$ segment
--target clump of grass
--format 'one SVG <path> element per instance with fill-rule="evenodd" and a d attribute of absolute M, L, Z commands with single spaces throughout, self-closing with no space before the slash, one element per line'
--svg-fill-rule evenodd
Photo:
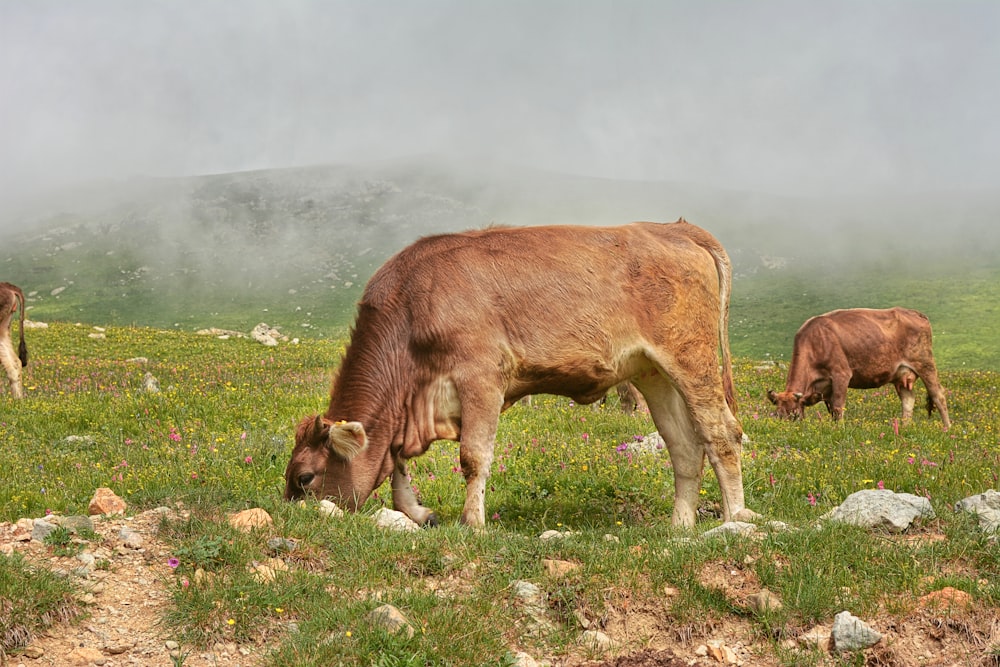
<path fill-rule="evenodd" d="M 18 554 L 8 556 L 0 554 L 0 659 L 10 652 L 28 645 L 36 635 L 57 623 L 72 621 L 83 613 L 74 597 L 77 592 L 68 580 L 45 569 L 32 566 Z"/>

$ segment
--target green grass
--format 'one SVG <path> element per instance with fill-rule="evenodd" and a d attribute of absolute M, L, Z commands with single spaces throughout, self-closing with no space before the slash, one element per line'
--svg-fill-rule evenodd
<path fill-rule="evenodd" d="M 508 665 L 512 646 L 547 656 L 569 651 L 580 630 L 573 612 L 600 619 L 628 605 L 649 609 L 680 634 L 724 618 L 744 621 L 755 635 L 777 644 L 783 634 L 826 621 L 847 606 L 856 614 L 905 615 L 918 595 L 945 584 L 971 592 L 978 607 L 996 613 L 1000 605 L 1000 546 L 951 509 L 956 500 L 997 486 L 1000 467 L 1000 373 L 953 368 L 942 373 L 955 426 L 945 433 L 938 418 L 920 414 L 896 433 L 899 402 L 891 389 L 850 393 L 845 421 L 836 425 L 816 406 L 801 423 L 776 421 L 764 393 L 784 383 L 781 369 L 741 356 L 735 366 L 741 420 L 750 439 L 744 450 L 745 487 L 750 508 L 795 527 L 759 539 L 688 540 L 692 533 L 669 528 L 674 483 L 666 455 L 635 454 L 623 446 L 654 430 L 647 417 L 626 417 L 610 404 L 598 411 L 548 395 L 512 408 L 501 418 L 497 452 L 486 498 L 488 530 L 477 534 L 456 525 L 465 495 L 455 443 L 438 442 L 410 468 L 422 501 L 437 510 L 443 527 L 408 535 L 379 531 L 364 516 L 389 502 L 384 486 L 357 515 L 338 520 L 320 518 L 315 503 L 288 504 L 279 499 L 295 421 L 325 407 L 331 369 L 343 349 L 343 339 L 311 339 L 270 349 L 249 341 L 143 328 L 108 327 L 101 339 L 91 327 L 60 323 L 28 333 L 33 360 L 26 373 L 24 401 L 0 394 L 0 520 L 85 512 L 95 487 L 110 486 L 135 512 L 181 501 L 192 515 L 186 520 L 164 520 L 159 531 L 180 563 L 168 584 L 174 601 L 164 621 L 184 647 L 205 647 L 219 641 L 264 641 L 270 665 L 376 664 L 367 656 L 410 656 L 383 664 Z M 945 535 L 944 540 L 908 541 L 844 526 L 813 525 L 853 491 L 879 486 L 929 497 L 939 517 L 917 530 Z M 0 581 L 40 603 L 20 615 L 17 626 L 39 628 L 65 608 L 67 582 L 29 568 L 17 557 L 0 556 Z M 785 606 L 774 614 L 756 615 L 710 574 L 732 571 L 779 594 Z M 523 578 L 545 589 L 552 629 L 532 633 L 512 584 Z M 275 535 L 298 540 L 297 550 L 283 557 L 290 570 L 271 583 L 254 580 L 247 566 L 273 555 L 265 541 Z M 400 607 L 418 632 L 410 639 L 372 629 L 364 616 L 382 602 Z M 226 524 L 225 513 L 260 506 L 274 516 L 274 528 L 244 535 Z M 704 484 L 699 532 L 718 523 L 719 488 L 710 470 Z M 582 567 L 558 583 L 545 577 L 540 561 L 545 558 L 569 559 Z M 571 538 L 543 543 L 536 536 L 548 528 L 578 533 Z M 159 394 L 142 390 L 147 371 L 159 379 Z M 661 593 L 668 585 L 679 592 L 668 600 Z M 927 573 L 945 573 L 929 584 Z"/>
<path fill-rule="evenodd" d="M 993 343 L 1000 320 L 1000 266 L 993 262 L 960 263 L 950 260 L 928 265 L 914 266 L 903 264 L 889 270 L 879 265 L 845 265 L 817 268 L 809 273 L 794 269 L 778 272 L 763 272 L 736 280 L 731 301 L 731 345 L 735 355 L 759 359 L 790 360 L 794 334 L 807 318 L 839 308 L 903 306 L 923 311 L 931 320 L 934 336 L 934 355 L 940 369 L 987 369 L 1000 372 L 1000 348 Z"/>

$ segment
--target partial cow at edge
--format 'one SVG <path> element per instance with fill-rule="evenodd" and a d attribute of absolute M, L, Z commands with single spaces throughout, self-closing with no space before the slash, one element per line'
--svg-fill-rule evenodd
<path fill-rule="evenodd" d="M 746 515 L 741 468 L 742 428 L 737 420 L 728 333 L 731 263 L 723 247 L 707 232 L 682 220 L 668 224 L 642 222 L 616 227 L 558 226 L 489 229 L 422 238 L 392 257 L 375 273 L 364 290 L 351 338 L 331 388 L 329 405 L 324 414 L 307 416 L 298 424 L 295 445 L 286 469 L 285 499 L 314 495 L 356 510 L 390 475 L 394 506 L 419 524 L 436 523 L 435 514 L 417 502 L 406 470 L 407 460 L 424 453 L 435 439 L 457 440 L 467 493 L 460 521 L 475 528 L 485 525 L 485 497 L 500 413 L 525 396 L 537 393 L 564 395 L 584 405 L 601 399 L 609 389 L 628 379 L 641 391 L 672 460 L 675 477 L 674 525 L 694 526 L 706 457 L 719 480 L 725 520 Z"/>
<path fill-rule="evenodd" d="M 28 352 L 24 337 L 24 294 L 20 288 L 7 282 L 0 282 L 0 360 L 9 379 L 12 394 L 14 398 L 23 398 L 22 369 L 28 362 Z M 11 328 L 13 316 L 16 311 L 20 311 L 20 340 L 18 350 L 15 352 L 11 335 Z"/>
<path fill-rule="evenodd" d="M 843 416 L 848 388 L 867 389 L 893 384 L 902 404 L 902 420 L 912 419 L 915 402 L 913 386 L 919 376 L 928 391 L 927 404 L 928 417 L 937 407 L 946 430 L 950 426 L 945 393 L 940 383 L 932 352 L 932 333 L 928 318 L 918 311 L 896 307 L 888 309 L 849 309 L 837 310 L 808 319 L 796 333 L 785 392 L 768 391 L 768 399 L 776 405 L 779 418 L 802 418 L 805 408 L 823 400 L 834 420 L 838 420 Z"/>

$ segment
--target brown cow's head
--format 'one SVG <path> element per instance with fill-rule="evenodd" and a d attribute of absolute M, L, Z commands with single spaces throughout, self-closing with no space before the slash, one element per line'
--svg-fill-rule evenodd
<path fill-rule="evenodd" d="M 296 433 L 296 443 L 285 472 L 286 484 L 284 495 L 286 500 L 295 500 L 311 494 L 320 499 L 330 497 L 339 505 L 353 510 L 366 499 L 371 489 L 363 490 L 356 488 L 351 460 L 367 447 L 368 441 L 364 428 L 360 422 L 331 422 L 319 415 L 304 418 L 299 424 Z"/>
<path fill-rule="evenodd" d="M 777 406 L 777 413 L 780 418 L 793 420 L 804 418 L 804 408 L 813 405 L 822 400 L 822 396 L 815 392 L 809 395 L 805 395 L 799 392 L 793 392 L 789 391 L 777 392 L 770 390 L 767 393 L 767 397 L 771 403 Z"/>

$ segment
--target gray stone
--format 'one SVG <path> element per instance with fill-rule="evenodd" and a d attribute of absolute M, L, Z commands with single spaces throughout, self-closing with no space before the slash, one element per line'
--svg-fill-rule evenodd
<path fill-rule="evenodd" d="M 94 523 L 90 517 L 78 515 L 72 515 L 61 518 L 60 525 L 75 534 L 82 532 L 94 532 Z"/>
<path fill-rule="evenodd" d="M 141 535 L 127 527 L 123 527 L 118 535 L 122 541 L 124 546 L 131 549 L 138 549 L 142 547 L 143 539 Z"/>
<path fill-rule="evenodd" d="M 749 535 L 756 531 L 756 525 L 751 523 L 736 521 L 731 521 L 723 524 L 702 534 L 702 538 L 712 538 L 721 536 L 738 535 Z"/>
<path fill-rule="evenodd" d="M 369 613 L 368 617 L 374 625 L 382 628 L 392 634 L 396 634 L 400 633 L 405 634 L 408 638 L 414 636 L 415 630 L 399 609 L 391 605 L 382 605 Z"/>
<path fill-rule="evenodd" d="M 344 511 L 331 501 L 326 499 L 324 499 L 319 502 L 319 513 L 327 517 L 338 518 L 344 516 Z"/>
<path fill-rule="evenodd" d="M 268 539 L 267 544 L 268 548 L 279 553 L 289 553 L 295 551 L 297 547 L 297 541 L 284 538 L 276 537 Z"/>
<path fill-rule="evenodd" d="M 39 519 L 34 519 L 31 536 L 33 540 L 42 541 L 57 527 L 56 524 L 45 519 Z"/>
<path fill-rule="evenodd" d="M 954 510 L 974 514 L 977 518 L 981 530 L 986 533 L 1000 533 L 1000 493 L 992 489 L 977 495 L 968 497 L 956 503 Z"/>
<path fill-rule="evenodd" d="M 835 616 L 831 634 L 834 647 L 837 651 L 858 651 L 872 646 L 881 640 L 882 635 L 867 624 L 847 611 L 842 611 Z"/>
<path fill-rule="evenodd" d="M 823 517 L 830 520 L 847 523 L 867 528 L 882 528 L 894 533 L 905 531 L 917 518 L 934 518 L 935 514 L 929 500 L 923 497 L 905 493 L 898 493 L 885 489 L 869 489 L 856 492 L 847 497 L 842 504 Z"/>
<path fill-rule="evenodd" d="M 419 526 L 403 513 L 385 508 L 380 508 L 373 516 L 376 525 L 381 528 L 397 531 L 419 531 Z"/>

